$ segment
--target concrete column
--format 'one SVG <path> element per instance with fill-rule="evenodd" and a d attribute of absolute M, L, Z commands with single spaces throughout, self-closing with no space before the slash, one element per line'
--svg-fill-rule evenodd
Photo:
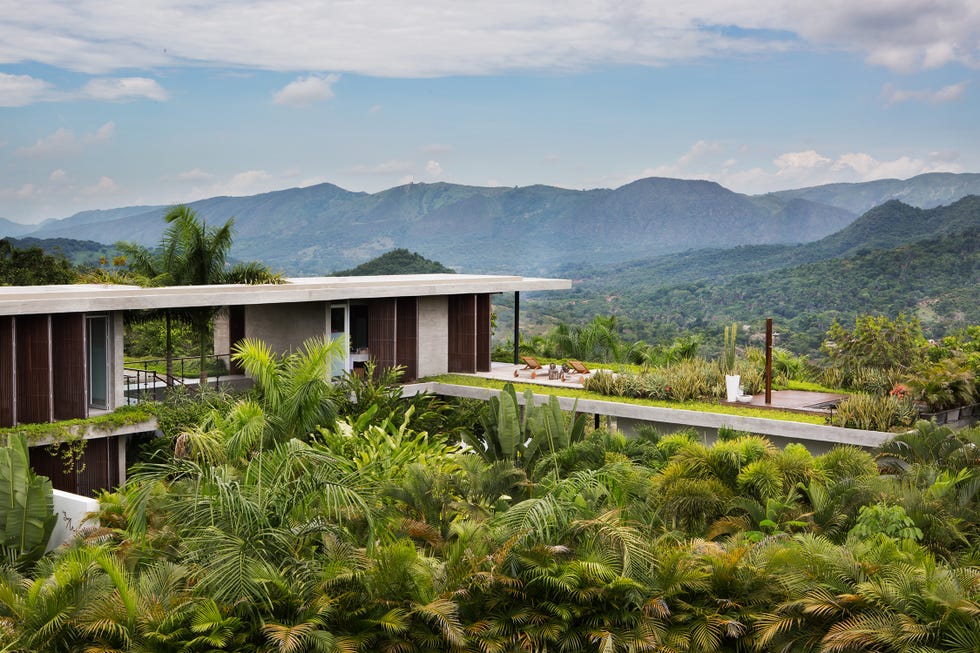
<path fill-rule="evenodd" d="M 419 297 L 418 304 L 418 376 L 422 377 L 448 373 L 449 323 L 448 300 L 446 296 Z"/>

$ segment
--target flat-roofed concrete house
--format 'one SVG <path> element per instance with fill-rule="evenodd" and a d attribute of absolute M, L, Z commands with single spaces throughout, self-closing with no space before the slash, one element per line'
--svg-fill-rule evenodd
<path fill-rule="evenodd" d="M 128 401 L 124 385 L 123 344 L 123 313 L 135 310 L 202 307 L 228 307 L 215 322 L 215 353 L 225 354 L 242 338 L 259 338 L 281 353 L 293 350 L 309 337 L 347 338 L 347 357 L 335 363 L 334 374 L 357 369 L 370 359 L 380 367 L 405 366 L 405 380 L 442 373 L 488 371 L 490 367 L 492 294 L 514 291 L 517 305 L 520 292 L 570 288 L 569 280 L 490 275 L 435 274 L 362 277 L 295 278 L 278 285 L 229 285 L 146 288 L 116 285 L 0 287 L 0 427 L 89 417 L 114 410 Z M 39 473 L 50 476 L 56 488 L 83 494 L 116 485 L 125 479 L 125 442 L 132 429 L 91 436 L 78 469 L 64 471 L 62 461 L 41 447 L 32 447 L 32 462 Z"/>

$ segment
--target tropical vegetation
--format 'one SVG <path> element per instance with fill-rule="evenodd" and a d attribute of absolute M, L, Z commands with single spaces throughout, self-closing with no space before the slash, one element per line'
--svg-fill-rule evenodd
<path fill-rule="evenodd" d="M 3 651 L 500 651 L 953 651 L 976 651 L 980 642 L 980 457 L 980 428 L 960 431 L 923 421 L 873 454 L 844 446 L 816 456 L 797 444 L 779 450 L 764 438 L 724 429 L 710 446 L 693 433 L 644 430 L 631 440 L 560 413 L 553 402 L 521 411 L 518 393 L 506 390 L 494 403 L 448 403 L 430 395 L 402 397 L 396 369 L 326 382 L 333 345 L 315 339 L 287 358 L 274 355 L 259 341 L 246 342 L 234 355 L 257 383 L 252 392 L 239 396 L 208 394 L 157 408 L 165 436 L 117 491 L 101 495 L 99 519 L 75 540 L 37 560 L 0 566 L 0 643 Z"/>

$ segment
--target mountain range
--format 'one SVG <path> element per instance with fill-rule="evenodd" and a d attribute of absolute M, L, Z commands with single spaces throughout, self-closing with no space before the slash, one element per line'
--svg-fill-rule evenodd
<path fill-rule="evenodd" d="M 376 193 L 351 192 L 329 183 L 244 197 L 215 197 L 188 204 L 212 225 L 235 217 L 234 258 L 261 261 L 288 274 L 325 274 L 356 265 L 393 248 L 404 247 L 463 272 L 551 273 L 568 264 L 609 266 L 636 259 L 708 248 L 792 244 L 816 241 L 842 230 L 870 207 L 895 198 L 923 208 L 952 202 L 969 193 L 980 194 L 980 174 L 935 173 L 904 180 L 886 180 L 856 184 L 837 184 L 752 196 L 733 192 L 713 182 L 658 178 L 645 178 L 615 189 L 571 190 L 539 185 L 513 188 L 465 186 L 445 183 L 404 185 Z M 83 239 L 111 243 L 123 240 L 155 245 L 165 226 L 161 218 L 167 206 L 137 206 L 79 213 L 64 219 L 46 221 L 31 231 L 15 233 L 24 226 L 0 220 L 0 233 L 19 237 Z"/>
<path fill-rule="evenodd" d="M 733 321 L 753 326 L 758 334 L 763 317 L 774 317 L 783 336 L 783 344 L 797 351 L 815 351 L 833 320 L 848 323 L 861 313 L 895 315 L 900 312 L 919 318 L 930 337 L 937 337 L 963 326 L 980 323 L 980 197 L 971 195 L 945 206 L 922 210 L 893 199 L 873 208 L 839 232 L 805 245 L 768 245 L 691 251 L 607 266 L 568 266 L 555 272 L 577 279 L 572 290 L 557 298 L 529 298 L 523 311 L 540 325 L 557 320 L 577 324 L 597 314 L 615 314 L 632 337 L 658 343 L 687 332 L 719 331 Z"/>

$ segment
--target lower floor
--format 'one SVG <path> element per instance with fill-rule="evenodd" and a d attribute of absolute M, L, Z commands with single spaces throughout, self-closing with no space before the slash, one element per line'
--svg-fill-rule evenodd
<path fill-rule="evenodd" d="M 35 473 L 50 478 L 54 489 L 84 496 L 93 496 L 104 490 L 112 490 L 125 482 L 130 444 L 137 438 L 153 438 L 158 430 L 155 418 L 145 422 L 129 425 L 108 431 L 91 431 L 78 438 L 70 438 L 56 443 L 51 441 L 33 444 L 29 449 L 30 463 Z"/>

